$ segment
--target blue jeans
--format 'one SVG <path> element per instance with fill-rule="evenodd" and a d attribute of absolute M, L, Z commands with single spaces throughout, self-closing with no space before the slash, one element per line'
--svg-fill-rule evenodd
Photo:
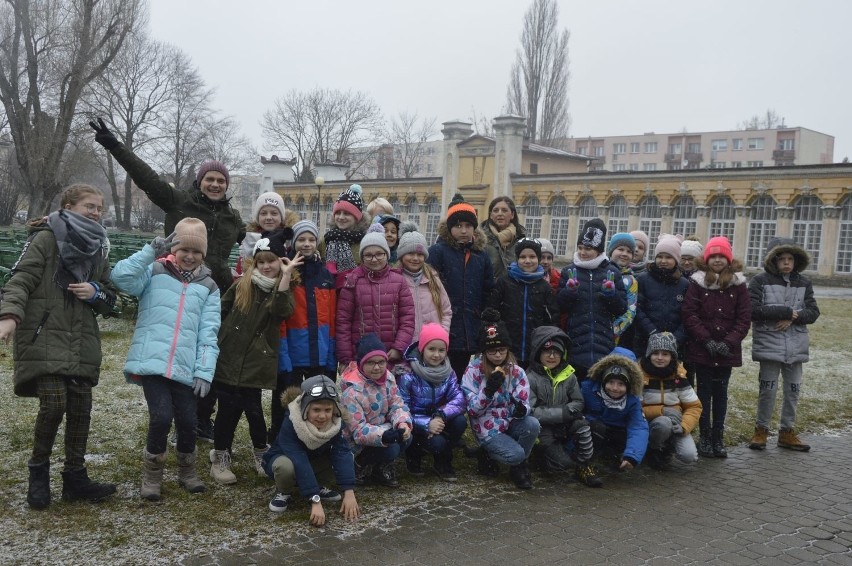
<path fill-rule="evenodd" d="M 482 445 L 492 460 L 512 466 L 522 464 L 529 456 L 541 429 L 539 421 L 535 417 L 527 416 L 521 419 L 513 419 L 506 432 L 484 440 Z"/>
<path fill-rule="evenodd" d="M 415 432 L 413 442 L 408 451 L 409 455 L 421 456 L 425 453 L 435 454 L 451 453 L 453 447 L 462 436 L 467 426 L 467 422 L 464 414 L 460 414 L 448 420 L 442 433 L 428 437 L 427 433 L 419 432 Z"/>
<path fill-rule="evenodd" d="M 173 419 L 177 434 L 177 453 L 191 453 L 195 452 L 196 434 L 196 417 L 197 403 L 192 387 L 174 381 L 158 375 L 139 376 L 149 411 L 149 427 L 147 436 L 146 449 L 150 454 L 161 454 L 166 452 L 167 438 Z"/>

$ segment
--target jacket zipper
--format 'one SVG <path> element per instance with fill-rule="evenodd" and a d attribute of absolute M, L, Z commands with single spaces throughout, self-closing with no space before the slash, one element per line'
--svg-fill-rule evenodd
<path fill-rule="evenodd" d="M 182 281 L 183 288 L 178 307 L 178 312 L 176 320 L 175 328 L 169 354 L 167 366 L 166 377 L 170 379 L 172 378 L 172 373 L 173 361 L 175 356 L 182 318 L 188 286 L 188 282 Z"/>

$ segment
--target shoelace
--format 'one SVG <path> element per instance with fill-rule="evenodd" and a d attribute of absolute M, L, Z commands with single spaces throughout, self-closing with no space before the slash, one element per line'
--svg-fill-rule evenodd
<path fill-rule="evenodd" d="M 221 472 L 229 468 L 231 464 L 231 455 L 226 449 L 221 456 L 219 463 L 219 468 Z"/>

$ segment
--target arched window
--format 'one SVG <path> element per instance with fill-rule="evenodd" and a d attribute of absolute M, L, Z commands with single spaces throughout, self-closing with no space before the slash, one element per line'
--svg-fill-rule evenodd
<path fill-rule="evenodd" d="M 595 199 L 590 196 L 585 196 L 579 204 L 579 221 L 578 232 L 575 238 L 579 239 L 580 235 L 582 234 L 585 223 L 592 218 L 597 218 L 597 204 Z"/>
<path fill-rule="evenodd" d="M 568 221 L 569 208 L 568 203 L 564 197 L 560 196 L 555 196 L 551 202 L 551 221 L 550 238 L 555 250 L 555 255 L 563 257 L 567 255 L 568 237 Z"/>
<path fill-rule="evenodd" d="M 846 273 L 852 272 L 852 196 L 848 196 L 840 203 L 840 219 L 836 271 Z"/>
<path fill-rule="evenodd" d="M 611 236 L 616 233 L 621 232 L 626 232 L 628 225 L 628 206 L 626 200 L 620 196 L 615 196 L 610 203 L 609 209 L 608 234 Z"/>
<path fill-rule="evenodd" d="M 296 205 L 295 210 L 299 216 L 300 219 L 306 218 L 307 212 L 307 205 L 304 197 L 298 197 Z"/>
<path fill-rule="evenodd" d="M 441 215 L 441 209 L 440 202 L 434 197 L 430 197 L 425 205 L 426 211 L 426 228 L 424 232 L 427 243 L 431 244 L 437 239 L 437 227 L 440 221 Z"/>
<path fill-rule="evenodd" d="M 682 196 L 674 203 L 673 224 L 673 233 L 686 236 L 695 234 L 696 230 L 696 216 L 695 203 L 692 197 L 688 196 Z"/>
<path fill-rule="evenodd" d="M 733 200 L 726 196 L 721 196 L 712 203 L 710 211 L 710 232 L 709 237 L 724 236 L 731 242 L 732 246 L 734 242 L 735 220 L 736 214 Z M 693 235 L 684 233 L 684 236 Z"/>
<path fill-rule="evenodd" d="M 810 194 L 799 199 L 794 206 L 793 233 L 793 239 L 811 255 L 812 261 L 809 268 L 815 270 L 818 264 L 821 241 L 822 223 L 822 201 L 817 197 Z"/>
<path fill-rule="evenodd" d="M 526 228 L 527 238 L 538 238 L 541 234 L 541 224 L 542 222 L 540 200 L 535 196 L 530 196 L 525 200 L 523 205 L 518 209 L 519 217 L 519 222 Z"/>
<path fill-rule="evenodd" d="M 400 206 L 399 217 L 401 221 L 409 221 L 418 225 L 418 229 L 421 229 L 420 224 L 420 208 L 415 195 L 410 195 L 402 206 Z"/>
<path fill-rule="evenodd" d="M 394 196 L 387 199 L 389 203 L 394 211 L 394 214 L 398 216 L 400 213 L 400 204 L 398 198 Z"/>
<path fill-rule="evenodd" d="M 777 218 L 776 203 L 773 198 L 767 195 L 763 195 L 754 200 L 751 205 L 751 215 L 749 224 L 748 243 L 746 253 L 746 266 L 752 268 L 758 268 L 762 267 L 768 241 L 775 236 Z"/>
<path fill-rule="evenodd" d="M 284 203 L 285 210 L 289 210 L 293 209 L 293 203 L 292 198 L 288 195 L 289 196 L 284 196 L 283 201 L 283 205 Z"/>
<path fill-rule="evenodd" d="M 645 233 L 649 239 L 651 249 L 646 250 L 646 258 L 653 257 L 653 249 L 661 231 L 661 220 L 662 222 L 661 207 L 659 201 L 656 197 L 651 195 L 646 197 L 640 202 L 639 207 L 640 222 L 639 229 Z"/>

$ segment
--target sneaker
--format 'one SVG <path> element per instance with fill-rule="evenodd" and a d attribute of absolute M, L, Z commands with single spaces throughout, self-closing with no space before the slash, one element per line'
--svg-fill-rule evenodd
<path fill-rule="evenodd" d="M 603 482 L 597 474 L 596 470 L 592 465 L 588 464 L 586 466 L 578 467 L 576 468 L 575 475 L 576 479 L 588 487 L 599 488 L 603 486 Z"/>
<path fill-rule="evenodd" d="M 291 499 L 290 495 L 281 493 L 277 493 L 274 498 L 270 501 L 268 506 L 269 510 L 275 513 L 282 513 L 286 511 L 289 503 Z"/>
<path fill-rule="evenodd" d="M 236 483 L 237 479 L 231 468 L 231 456 L 228 450 L 219 450 L 211 449 L 209 455 L 211 463 L 210 474 L 216 482 L 222 485 L 231 485 Z"/>
<path fill-rule="evenodd" d="M 319 494 L 322 501 L 327 502 L 337 502 L 342 500 L 342 497 L 340 493 L 334 490 L 324 487 L 322 487 Z"/>
<path fill-rule="evenodd" d="M 197 439 L 199 441 L 204 441 L 212 444 L 214 441 L 214 427 L 212 419 L 204 419 L 198 422 L 196 427 Z"/>
<path fill-rule="evenodd" d="M 780 429 L 777 442 L 778 447 L 792 450 L 805 452 L 810 450 L 811 447 L 800 440 L 794 430 L 795 429 Z"/>

